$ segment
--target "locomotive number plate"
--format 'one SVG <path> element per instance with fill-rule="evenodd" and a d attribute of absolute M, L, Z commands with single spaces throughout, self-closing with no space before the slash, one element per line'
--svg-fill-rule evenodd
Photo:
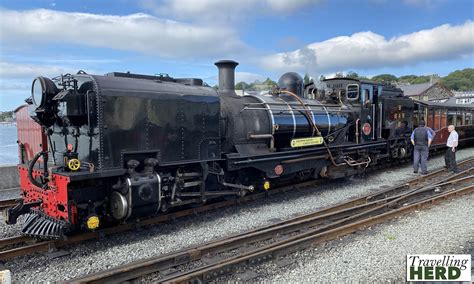
<path fill-rule="evenodd" d="M 317 145 L 323 144 L 323 137 L 310 137 L 308 138 L 304 138 L 292 139 L 291 142 L 291 147 L 295 148 L 296 147 L 303 147 Z"/>

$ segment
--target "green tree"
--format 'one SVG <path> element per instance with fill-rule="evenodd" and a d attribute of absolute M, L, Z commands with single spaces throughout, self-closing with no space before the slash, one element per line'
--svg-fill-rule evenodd
<path fill-rule="evenodd" d="M 441 81 L 444 85 L 451 89 L 458 91 L 463 91 L 474 90 L 474 69 L 472 68 L 468 68 L 461 70 L 457 70 L 451 73 L 447 76 L 442 78 Z"/>
<path fill-rule="evenodd" d="M 269 78 L 266 79 L 266 80 L 262 82 L 262 85 L 268 85 L 266 86 L 276 87 L 277 85 L 277 83 Z"/>
<path fill-rule="evenodd" d="M 243 82 L 240 82 L 235 85 L 235 89 L 240 90 L 248 90 L 250 86 L 250 85 L 245 82 L 241 81 Z"/>
<path fill-rule="evenodd" d="M 352 71 L 348 71 L 345 77 L 347 78 L 358 79 L 359 77 L 359 76 L 356 72 Z"/>
<path fill-rule="evenodd" d="M 397 81 L 397 77 L 391 74 L 381 74 L 376 76 L 375 76 L 371 78 L 372 81 L 379 82 L 395 82 Z"/>

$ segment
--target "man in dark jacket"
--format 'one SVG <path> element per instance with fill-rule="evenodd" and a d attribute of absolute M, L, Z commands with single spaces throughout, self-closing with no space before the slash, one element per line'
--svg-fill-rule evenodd
<path fill-rule="evenodd" d="M 410 129 L 408 127 L 408 122 L 406 121 L 402 121 L 400 127 L 396 129 L 395 133 L 395 137 L 402 137 L 409 134 L 410 133 Z"/>
<path fill-rule="evenodd" d="M 433 137 L 432 132 L 425 126 L 425 122 L 421 121 L 416 129 L 412 132 L 411 137 L 411 142 L 414 146 L 414 152 L 413 163 L 414 173 L 418 173 L 418 169 L 421 164 L 422 175 L 426 175 L 428 173 L 427 168 L 427 161 L 429 152 L 429 148 L 431 144 Z"/>

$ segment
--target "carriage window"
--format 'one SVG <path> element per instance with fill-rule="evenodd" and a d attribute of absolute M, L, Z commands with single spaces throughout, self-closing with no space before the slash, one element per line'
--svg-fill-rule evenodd
<path fill-rule="evenodd" d="M 440 127 L 442 128 L 447 127 L 447 110 L 443 109 L 442 111 L 441 109 L 441 122 Z"/>
<path fill-rule="evenodd" d="M 441 110 L 435 110 L 434 115 L 434 129 L 437 130 L 441 128 L 440 125 L 441 127 Z"/>
<path fill-rule="evenodd" d="M 358 99 L 359 97 L 359 85 L 357 84 L 350 84 L 346 86 L 347 99 L 353 101 Z"/>
<path fill-rule="evenodd" d="M 458 110 L 457 113 L 456 120 L 456 124 L 457 126 L 465 124 L 463 122 L 463 115 L 462 110 Z"/>
<path fill-rule="evenodd" d="M 455 125 L 455 123 L 456 111 L 448 110 L 447 123 L 448 127 L 450 125 Z"/>
<path fill-rule="evenodd" d="M 433 109 L 429 109 L 428 111 L 428 115 L 427 120 L 426 122 L 428 127 L 434 128 L 434 115 L 435 111 Z"/>
<path fill-rule="evenodd" d="M 468 125 L 472 124 L 472 117 L 471 113 L 468 112 L 466 113 L 465 124 Z"/>

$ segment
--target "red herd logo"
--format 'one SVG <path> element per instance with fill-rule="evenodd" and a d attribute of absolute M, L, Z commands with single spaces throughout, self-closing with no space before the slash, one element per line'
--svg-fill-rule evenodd
<path fill-rule="evenodd" d="M 363 130 L 362 128 L 364 134 L 367 135 L 369 135 L 371 132 L 371 125 L 369 123 L 365 123 L 363 126 Z"/>

